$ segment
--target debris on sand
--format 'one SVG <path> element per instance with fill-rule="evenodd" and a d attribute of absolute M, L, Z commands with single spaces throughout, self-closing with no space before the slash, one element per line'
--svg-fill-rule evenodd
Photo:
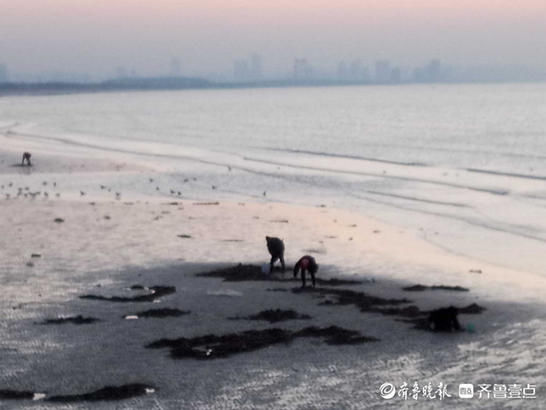
<path fill-rule="evenodd" d="M 273 323 L 290 320 L 306 320 L 311 319 L 311 316 L 304 314 L 300 314 L 292 310 L 271 309 L 269 310 L 265 310 L 258 313 L 257 314 L 244 317 L 233 317 L 228 319 L 233 320 L 264 320 Z"/>
<path fill-rule="evenodd" d="M 290 222 L 286 219 L 273 219 L 275 220 L 270 220 L 271 223 L 288 223 Z"/>
<path fill-rule="evenodd" d="M 235 354 L 254 351 L 278 344 L 287 344 L 300 337 L 310 337 L 323 338 L 327 344 L 337 345 L 350 344 L 357 344 L 379 340 L 377 338 L 361 336 L 359 332 L 334 326 L 325 328 L 309 327 L 294 332 L 289 330 L 276 328 L 260 330 L 251 330 L 238 333 L 232 333 L 218 336 L 211 334 L 193 338 L 161 339 L 146 346 L 146 348 L 169 348 L 171 357 L 175 359 L 191 358 L 205 360 L 227 357 Z"/>
<path fill-rule="evenodd" d="M 47 319 L 40 323 L 45 325 L 54 324 L 63 324 L 70 323 L 78 325 L 86 324 L 90 324 L 99 321 L 99 319 L 91 317 L 84 317 L 81 315 L 76 316 L 61 317 L 54 319 Z"/>
<path fill-rule="evenodd" d="M 455 291 L 466 292 L 470 290 L 467 288 L 462 287 L 458 286 L 451 286 L 439 285 L 429 286 L 418 284 L 411 286 L 401 288 L 406 291 L 413 291 L 436 290 L 440 290 Z"/>
<path fill-rule="evenodd" d="M 470 273 L 482 274 L 482 270 L 480 269 L 470 269 L 469 272 Z"/>
<path fill-rule="evenodd" d="M 127 319 L 135 315 L 137 319 L 142 317 L 143 318 L 155 318 L 174 317 L 178 317 L 192 313 L 189 311 L 185 311 L 174 308 L 163 308 L 159 309 L 151 309 L 143 311 L 130 315 L 125 315 L 124 318 Z"/>
<path fill-rule="evenodd" d="M 31 256 L 31 258 L 41 258 L 41 254 L 36 253 L 32 253 Z"/>
<path fill-rule="evenodd" d="M 479 314 L 486 310 L 487 309 L 483 307 L 476 304 L 477 303 L 473 303 L 465 307 L 459 308 L 458 307 L 458 312 L 464 314 Z"/>
<path fill-rule="evenodd" d="M 205 206 L 217 205 L 221 204 L 217 201 L 215 202 L 196 202 L 191 205 Z"/>
<path fill-rule="evenodd" d="M 181 234 L 177 235 L 177 237 L 185 239 L 191 239 L 192 237 L 191 235 L 187 234 Z"/>
<path fill-rule="evenodd" d="M 81 299 L 86 299 L 106 301 L 115 302 L 153 302 L 157 300 L 163 296 L 171 294 L 176 292 L 176 287 L 172 286 L 153 286 L 148 288 L 151 293 L 136 296 L 132 297 L 116 296 L 106 296 L 89 294 L 80 296 Z"/>
<path fill-rule="evenodd" d="M 145 395 L 150 393 L 148 392 L 155 392 L 158 388 L 144 384 L 137 383 L 133 384 L 129 384 L 118 386 L 107 386 L 98 390 L 88 393 L 68 395 L 63 395 L 51 396 L 45 400 L 51 402 L 64 403 L 86 401 L 120 400 L 122 400 Z"/>
<path fill-rule="evenodd" d="M 64 219 L 60 218 L 56 218 L 55 217 L 54 222 L 59 223 L 63 223 L 64 221 Z"/>
<path fill-rule="evenodd" d="M 209 290 L 205 293 L 210 296 L 219 296 L 238 297 L 243 296 L 243 293 L 235 290 L 229 289 L 225 289 L 221 290 Z"/>

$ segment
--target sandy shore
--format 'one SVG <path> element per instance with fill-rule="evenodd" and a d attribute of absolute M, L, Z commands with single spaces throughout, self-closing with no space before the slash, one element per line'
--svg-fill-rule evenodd
<path fill-rule="evenodd" d="M 31 170 L 15 166 L 18 146 L 0 153 L 0 247 L 1 251 L 0 282 L 3 297 L 0 301 L 1 354 L 0 390 L 41 393 L 40 400 L 0 398 L 3 408 L 112 408 L 112 402 L 75 398 L 67 403 L 46 401 L 53 396 L 84 394 L 109 386 L 133 385 L 148 389 L 142 395 L 115 402 L 119 408 L 366 408 L 407 405 L 462 408 L 476 406 L 491 408 L 513 407 L 539 408 L 544 402 L 546 327 L 543 300 L 546 284 L 543 277 L 454 255 L 419 238 L 418 234 L 353 213 L 326 207 L 304 207 L 259 201 L 234 202 L 193 196 L 191 185 L 202 182 L 191 180 L 179 188 L 165 185 L 158 170 L 118 159 L 46 155 Z M 289 267 L 303 254 L 314 254 L 321 267 L 318 277 L 359 281 L 334 287 L 323 282 L 315 292 L 296 292 L 300 282 L 292 281 L 290 272 L 257 280 L 229 281 L 195 274 L 244 263 L 259 267 L 268 261 L 265 235 L 283 237 Z M 289 340 L 219 358 L 173 358 L 168 348 L 151 349 L 146 347 L 161 339 L 194 338 L 212 333 L 217 336 L 279 328 Z M 358 303 L 339 303 L 339 293 L 331 289 L 341 289 L 358 299 L 361 293 L 384 299 L 407 300 L 396 307 L 416 306 L 421 311 L 452 305 L 460 307 L 476 304 L 487 309 L 481 314 L 460 314 L 462 324 L 476 331 L 441 334 L 414 329 L 402 312 L 364 311 Z M 466 400 L 457 398 L 458 383 L 538 384 L 537 400 Z M 382 383 L 447 383 L 453 397 L 442 401 L 421 399 L 410 403 L 398 398 L 383 400 L 377 391 Z M 334 325 L 377 341 L 331 344 L 323 336 L 298 336 L 300 330 L 312 326 L 324 329 Z M 270 309 L 290 310 L 310 318 L 276 322 L 243 319 Z M 415 284 L 461 286 L 470 291 L 430 290 L 409 293 L 401 288 Z M 130 299 L 151 294 L 153 286 L 175 287 L 174 291 L 158 298 Z M 93 320 L 81 324 L 58 322 L 45 325 L 44 320 L 79 317 Z M 145 311 L 164 308 L 179 316 L 143 317 Z M 120 192 L 115 184 L 121 179 L 134 182 L 134 188 Z M 104 297 L 100 299 L 82 299 L 83 294 Z M 138 320 L 126 320 L 126 316 L 140 315 Z M 113 297 L 126 301 L 103 300 Z"/>

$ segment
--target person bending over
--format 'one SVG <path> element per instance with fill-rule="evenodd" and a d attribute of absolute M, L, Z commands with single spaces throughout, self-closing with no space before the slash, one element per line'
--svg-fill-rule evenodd
<path fill-rule="evenodd" d="M 271 274 L 273 270 L 274 263 L 278 260 L 280 260 L 282 268 L 283 274 L 285 270 L 284 252 L 285 248 L 284 243 L 280 238 L 266 236 L 267 248 L 271 256 L 270 269 L 269 273 Z"/>
<path fill-rule="evenodd" d="M 297 262 L 294 267 L 294 277 L 295 279 L 301 270 L 302 289 L 306 286 L 306 273 L 309 272 L 312 280 L 312 286 L 315 287 L 315 274 L 317 273 L 319 266 L 313 257 L 308 255 L 306 255 L 301 258 Z"/>

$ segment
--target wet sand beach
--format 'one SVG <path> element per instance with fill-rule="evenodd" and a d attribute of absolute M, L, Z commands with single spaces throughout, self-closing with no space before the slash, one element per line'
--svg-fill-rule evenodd
<path fill-rule="evenodd" d="M 540 408 L 543 398 L 546 334 L 543 298 L 546 282 L 541 276 L 453 254 L 419 237 L 415 232 L 356 213 L 323 205 L 301 206 L 269 201 L 265 198 L 230 202 L 220 192 L 201 197 L 191 184 L 214 185 L 205 177 L 167 184 L 162 170 L 121 157 L 65 156 L 54 153 L 36 154 L 33 168 L 12 166 L 20 160 L 17 145 L 0 153 L 1 219 L 0 315 L 1 339 L 0 403 L 3 408 L 261 408 L 320 409 L 419 406 L 427 408 L 469 408 L 477 402 L 457 398 L 458 383 L 537 384 L 537 399 L 483 400 L 478 405 L 485 408 Z M 384 383 L 447 383 L 451 399 L 383 400 L 378 389 Z M 449 333 L 431 332 L 421 326 L 430 310 L 452 305 L 462 309 L 459 318 L 464 331 Z M 303 254 L 312 254 L 320 265 L 317 288 L 301 290 L 290 269 Z M 264 274 L 261 266 L 268 263 L 265 235 L 282 237 L 286 246 L 287 271 Z"/>

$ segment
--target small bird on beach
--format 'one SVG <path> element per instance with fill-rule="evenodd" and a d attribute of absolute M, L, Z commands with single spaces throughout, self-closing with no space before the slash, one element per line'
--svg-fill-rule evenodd
<path fill-rule="evenodd" d="M 101 185 L 100 186 L 101 190 L 104 190 L 106 187 L 107 186 Z"/>
<path fill-rule="evenodd" d="M 83 196 L 87 194 L 83 191 L 80 191 L 80 195 Z"/>

